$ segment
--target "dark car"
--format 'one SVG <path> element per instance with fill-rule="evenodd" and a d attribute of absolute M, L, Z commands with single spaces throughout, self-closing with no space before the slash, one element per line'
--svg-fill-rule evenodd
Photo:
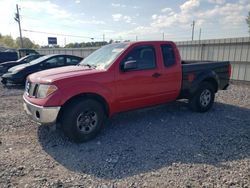
<path fill-rule="evenodd" d="M 38 52 L 33 49 L 25 48 L 21 48 L 17 50 L 19 51 L 18 52 L 19 58 L 21 58 L 28 55 L 35 55 L 40 54 Z"/>
<path fill-rule="evenodd" d="M 0 52 L 0 64 L 4 62 L 11 61 L 16 61 L 18 59 L 18 55 L 17 52 L 13 51 L 15 52 L 11 51 L 7 51 L 3 52 Z"/>
<path fill-rule="evenodd" d="M 0 64 L 8 61 L 15 61 L 19 59 L 20 58 L 24 57 L 28 55 L 34 55 L 39 54 L 38 52 L 33 49 L 26 48 L 22 48 L 17 50 L 13 49 L 8 49 L 3 52 L 0 52 Z"/>
<path fill-rule="evenodd" d="M 5 62 L 0 64 L 0 75 L 2 75 L 8 71 L 8 69 L 10 69 L 12 67 L 26 63 L 28 63 L 38 58 L 43 56 L 44 55 L 36 54 L 34 55 L 28 55 L 24 57 L 19 59 L 16 61 L 11 61 Z"/>
<path fill-rule="evenodd" d="M 56 54 L 58 55 L 52 54 L 54 55 L 47 55 L 39 58 L 30 62 L 31 63 L 26 63 L 21 65 L 15 66 L 8 70 L 7 74 L 2 75 L 2 83 L 5 84 L 9 83 L 18 84 L 24 84 L 26 80 L 26 78 L 29 74 L 48 69 L 72 65 L 77 65 L 83 58 L 71 55 L 62 55 Z"/>

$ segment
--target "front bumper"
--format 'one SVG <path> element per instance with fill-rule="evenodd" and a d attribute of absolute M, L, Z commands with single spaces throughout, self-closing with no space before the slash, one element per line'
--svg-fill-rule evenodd
<path fill-rule="evenodd" d="M 23 97 L 24 101 L 23 105 L 24 107 L 24 109 L 27 114 L 31 119 L 40 124 L 43 124 L 52 125 L 56 123 L 56 120 L 61 107 L 46 107 L 40 106 L 33 104 L 28 101 Z"/>
<path fill-rule="evenodd" d="M 18 84 L 23 82 L 23 78 L 15 74 L 10 73 L 6 73 L 1 76 L 3 81 L 4 79 L 6 82 L 15 83 L 13 84 Z"/>

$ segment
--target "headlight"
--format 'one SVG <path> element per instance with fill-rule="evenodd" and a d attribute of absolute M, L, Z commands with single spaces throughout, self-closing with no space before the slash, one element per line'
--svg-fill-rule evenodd
<path fill-rule="evenodd" d="M 13 71 L 16 72 L 17 72 L 25 68 L 26 67 L 20 67 L 18 68 L 17 68 Z"/>
<path fill-rule="evenodd" d="M 38 89 L 36 97 L 39 98 L 45 98 L 52 94 L 53 93 L 57 90 L 57 87 L 54 85 L 50 85 L 40 84 L 38 87 Z"/>

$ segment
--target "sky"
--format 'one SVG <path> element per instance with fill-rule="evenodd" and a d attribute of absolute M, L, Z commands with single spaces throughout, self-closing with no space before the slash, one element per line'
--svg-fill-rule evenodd
<path fill-rule="evenodd" d="M 192 32 L 192 22 L 195 21 L 194 32 L 194 39 L 198 40 L 199 36 L 203 39 L 238 37 L 242 37 L 249 36 L 246 18 L 250 9 L 250 0 L 151 0 L 44 0 L 0 0 L 0 33 L 6 35 L 10 35 L 15 38 L 19 36 L 18 24 L 14 19 L 14 15 L 16 11 L 16 4 L 20 6 L 21 24 L 23 36 L 28 37 L 37 44 L 45 46 L 48 42 L 48 37 L 57 37 L 59 45 L 63 46 L 68 43 L 74 42 L 102 41 L 104 38 L 107 42 L 111 39 L 116 40 L 165 40 L 182 41 L 191 40 Z"/>

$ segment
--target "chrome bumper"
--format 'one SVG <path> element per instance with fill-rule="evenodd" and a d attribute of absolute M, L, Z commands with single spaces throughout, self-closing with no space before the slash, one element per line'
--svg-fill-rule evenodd
<path fill-rule="evenodd" d="M 23 105 L 24 107 L 24 109 L 27 114 L 31 119 L 40 124 L 55 124 L 56 122 L 57 117 L 60 110 L 60 106 L 58 107 L 46 107 L 40 106 L 33 104 L 28 101 L 23 97 L 24 101 Z"/>

